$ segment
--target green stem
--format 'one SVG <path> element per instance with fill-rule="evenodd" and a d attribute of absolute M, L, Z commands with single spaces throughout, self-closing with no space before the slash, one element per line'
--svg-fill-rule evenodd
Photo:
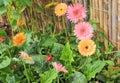
<path fill-rule="evenodd" d="M 29 76 L 27 71 L 26 66 L 23 61 L 23 65 L 26 72 L 26 76 L 28 81 L 28 83 L 30 83 L 30 81 Z"/>
<path fill-rule="evenodd" d="M 57 78 L 57 83 L 59 83 L 59 75 Z"/>
<path fill-rule="evenodd" d="M 10 58 L 12 58 L 12 56 L 9 50 L 7 48 L 7 51 L 9 55 Z"/>
<path fill-rule="evenodd" d="M 79 70 L 83 68 L 87 63 L 88 59 L 88 57 L 86 57 L 84 64 L 79 68 L 77 69 Z"/>
<path fill-rule="evenodd" d="M 66 25 L 65 24 L 65 20 L 63 16 L 62 15 L 62 20 L 64 31 L 65 29 L 66 40 L 68 40 L 67 33 Z"/>

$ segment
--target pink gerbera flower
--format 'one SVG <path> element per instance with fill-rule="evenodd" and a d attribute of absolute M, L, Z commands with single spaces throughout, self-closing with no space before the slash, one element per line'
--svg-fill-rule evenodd
<path fill-rule="evenodd" d="M 53 67 L 59 71 L 65 72 L 69 72 L 61 65 L 63 64 L 55 63 L 57 62 L 52 62 Z"/>
<path fill-rule="evenodd" d="M 93 33 L 94 31 L 91 25 L 87 22 L 81 22 L 83 23 L 79 23 L 75 25 L 74 34 L 79 40 L 82 40 L 87 38 L 88 39 L 92 38 L 93 37 Z"/>
<path fill-rule="evenodd" d="M 68 5 L 67 14 L 67 18 L 74 23 L 75 23 L 84 18 L 87 16 L 86 13 L 86 9 L 80 4 L 74 4 L 69 6 Z"/>

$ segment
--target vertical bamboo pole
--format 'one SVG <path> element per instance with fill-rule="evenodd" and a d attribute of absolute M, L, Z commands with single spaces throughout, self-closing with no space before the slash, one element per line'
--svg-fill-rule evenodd
<path fill-rule="evenodd" d="M 90 17 L 91 21 L 93 17 L 93 7 L 92 0 L 90 0 Z"/>
<path fill-rule="evenodd" d="M 92 4 L 93 8 L 91 9 L 93 9 L 92 13 L 93 15 L 92 20 L 95 20 L 95 8 L 94 10 L 95 6 L 95 3 L 94 2 L 96 1 L 92 0 Z"/>
<path fill-rule="evenodd" d="M 120 8 L 119 10 L 120 6 L 120 0 L 118 0 L 118 50 L 120 50 Z"/>
<path fill-rule="evenodd" d="M 117 28 L 118 26 L 117 27 L 118 23 L 117 16 L 118 18 L 117 14 L 118 16 L 117 5 L 117 1 L 119 0 L 113 0 L 112 3 L 112 37 L 113 43 L 116 47 L 117 39 L 117 30 L 118 30 Z"/>
<path fill-rule="evenodd" d="M 99 1 L 95 0 L 95 7 L 96 13 L 95 11 L 96 16 L 96 20 L 98 23 L 99 19 L 99 10 L 100 12 L 99 7 Z"/>
<path fill-rule="evenodd" d="M 88 0 L 84 0 L 84 6 L 87 10 L 88 4 Z"/>
<path fill-rule="evenodd" d="M 108 0 L 104 0 L 104 33 L 106 37 L 104 40 L 105 46 L 106 49 L 108 46 Z"/>
<path fill-rule="evenodd" d="M 109 35 L 108 38 L 109 36 L 109 41 L 113 40 L 112 39 L 112 0 L 109 0 L 108 4 L 109 6 L 108 12 L 109 16 L 108 21 L 108 27 Z"/>
<path fill-rule="evenodd" d="M 100 13 L 99 11 L 100 19 L 99 17 L 100 23 L 100 29 L 104 28 L 103 27 L 103 24 L 101 23 L 104 23 L 103 16 L 103 10 L 102 12 L 103 8 L 103 0 L 99 0 L 99 5 Z"/>

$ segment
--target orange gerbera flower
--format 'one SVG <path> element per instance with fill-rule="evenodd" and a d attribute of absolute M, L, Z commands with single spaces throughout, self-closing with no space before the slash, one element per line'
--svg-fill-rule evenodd
<path fill-rule="evenodd" d="M 14 46 L 21 46 L 23 43 L 24 45 L 24 43 L 26 39 L 26 35 L 24 33 L 20 32 L 21 33 L 16 34 L 13 39 L 13 42 Z"/>
<path fill-rule="evenodd" d="M 23 20 L 18 20 L 17 23 L 17 25 L 21 27 L 21 26 L 25 25 L 24 24 Z"/>
<path fill-rule="evenodd" d="M 55 13 L 57 16 L 61 16 L 65 14 L 67 9 L 67 5 L 65 3 L 62 3 L 58 4 L 55 8 Z"/>
<path fill-rule="evenodd" d="M 27 60 L 32 61 L 32 59 L 28 54 L 24 52 L 20 52 L 20 56 Z"/>
<path fill-rule="evenodd" d="M 83 40 L 82 40 L 79 42 L 78 49 L 81 54 L 81 55 L 86 56 L 90 56 L 94 54 L 96 50 L 96 46 L 93 40 L 89 39 L 85 39 Z"/>

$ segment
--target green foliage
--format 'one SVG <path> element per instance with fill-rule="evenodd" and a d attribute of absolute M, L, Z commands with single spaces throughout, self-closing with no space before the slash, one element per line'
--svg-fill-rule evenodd
<path fill-rule="evenodd" d="M 69 43 L 66 43 L 65 47 L 63 49 L 62 54 L 60 58 L 62 60 L 69 62 L 73 62 L 74 61 L 72 51 L 70 48 L 70 47 Z"/>
<path fill-rule="evenodd" d="M 41 83 L 52 83 L 53 80 L 57 77 L 58 73 L 59 72 L 55 69 L 50 69 L 52 70 L 49 70 L 45 72 L 42 74 L 40 79 Z"/>
<path fill-rule="evenodd" d="M 87 79 L 86 79 L 85 75 L 80 72 L 77 72 L 77 71 L 69 76 L 71 77 L 70 80 L 71 78 L 71 83 L 87 83 Z"/>
<path fill-rule="evenodd" d="M 2 57 L 4 56 L 0 56 L 0 69 L 4 68 L 8 66 L 10 64 L 11 60 L 9 57 L 6 56 Z"/>
<path fill-rule="evenodd" d="M 24 5 L 27 6 L 31 7 L 32 5 L 32 0 L 18 0 L 19 3 Z"/>
<path fill-rule="evenodd" d="M 104 33 L 100 31 L 99 30 L 97 21 L 89 21 L 92 26 L 94 30 L 94 37 L 91 39 L 95 41 L 96 47 L 96 52 L 91 56 L 85 57 L 87 56 L 81 56 L 81 55 L 78 51 L 78 44 L 81 40 L 77 39 L 74 35 L 74 32 L 73 34 L 75 24 L 71 22 L 68 26 L 66 21 L 65 23 L 64 18 L 66 17 L 62 16 L 63 20 L 62 21 L 61 17 L 56 17 L 54 13 L 54 4 L 51 6 L 53 7 L 45 8 L 46 3 L 47 4 L 52 2 L 48 0 L 0 0 L 0 15 L 2 15 L 7 20 L 0 30 L 0 37 L 4 36 L 7 38 L 2 43 L 0 39 L 0 83 L 89 83 L 94 83 L 98 81 L 105 83 L 119 83 L 120 81 L 119 79 L 120 75 L 120 63 L 116 63 L 117 60 L 120 56 L 120 52 L 118 51 L 114 51 L 116 48 L 110 42 L 106 50 L 105 48 L 104 39 L 106 38 Z M 20 46 L 14 46 L 13 43 L 14 36 L 20 32 L 24 32 L 26 36 L 26 40 L 24 44 Z M 53 62 L 58 62 L 63 65 L 65 69 L 69 72 L 65 74 L 64 72 L 59 72 L 55 69 L 50 69 L 54 67 L 50 64 Z M 33 61 L 27 60 L 22 56 L 20 54 L 21 50 L 29 54 L 25 57 L 31 57 Z M 17 23 L 19 19 L 20 20 L 24 21 L 24 25 L 20 27 Z M 52 60 L 47 62 L 46 59 L 51 53 L 52 57 Z M 38 23 L 37 20 L 41 20 Z M 80 20 L 79 22 L 83 22 L 83 19 L 82 21 Z M 62 31 L 62 29 L 64 25 L 64 29 Z M 12 35 L 12 37 L 8 36 Z"/>
<path fill-rule="evenodd" d="M 46 56 L 44 55 L 32 55 L 32 57 L 35 63 L 34 63 L 32 67 L 34 70 L 35 71 L 39 74 L 43 73 L 44 71 L 48 69 L 49 68 L 45 68 L 48 66 L 46 62 L 45 61 Z"/>
<path fill-rule="evenodd" d="M 63 45 L 58 43 L 54 43 L 52 50 L 52 52 L 51 52 L 53 56 L 54 56 L 57 58 L 58 56 L 59 58 L 62 53 L 62 51 L 64 47 Z"/>
<path fill-rule="evenodd" d="M 88 80 L 91 80 L 89 79 L 94 78 L 97 73 L 98 73 L 104 68 L 105 64 L 103 61 L 97 60 L 98 61 L 94 61 L 94 63 L 92 63 L 86 64 L 86 68 L 84 72 Z"/>
<path fill-rule="evenodd" d="M 109 54 L 114 48 L 114 46 L 110 43 L 108 47 L 105 51 L 105 54 Z"/>
<path fill-rule="evenodd" d="M 8 74 L 6 78 L 8 83 L 15 83 L 15 77 L 14 76 L 10 76 Z"/>
<path fill-rule="evenodd" d="M 55 38 L 49 37 L 51 38 L 47 38 L 44 42 L 43 40 L 44 44 L 43 42 L 42 46 L 47 47 L 52 47 L 53 44 L 57 42 L 57 39 Z"/>

